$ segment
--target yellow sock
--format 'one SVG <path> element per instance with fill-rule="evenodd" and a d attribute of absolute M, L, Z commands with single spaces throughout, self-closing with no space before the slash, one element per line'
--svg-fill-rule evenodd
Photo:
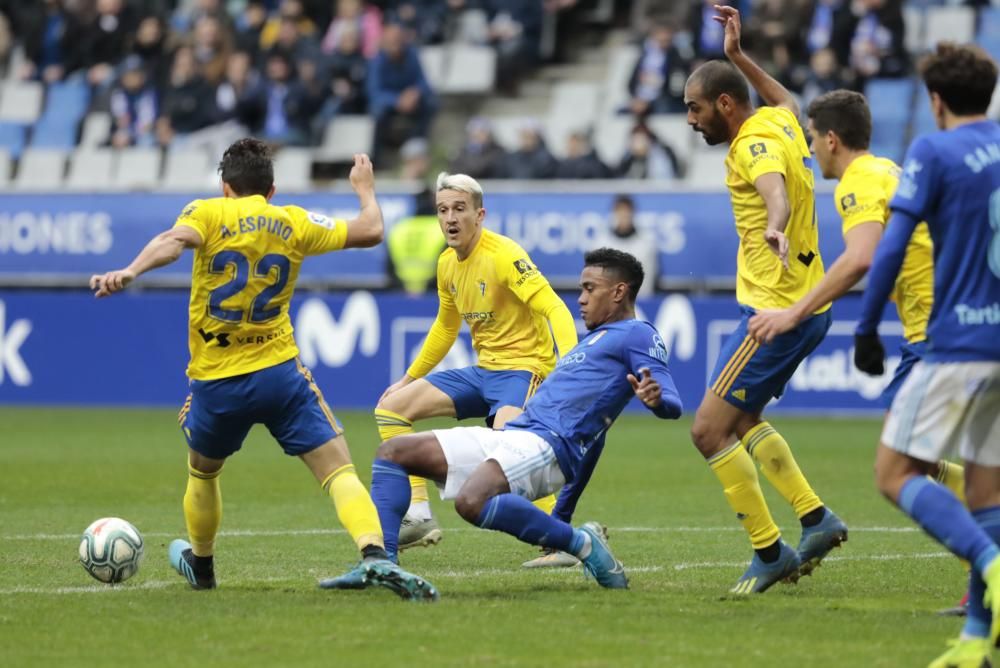
<path fill-rule="evenodd" d="M 193 553 L 197 556 L 205 557 L 214 555 L 214 542 L 222 519 L 222 501 L 219 480 L 220 470 L 213 473 L 203 473 L 189 466 L 189 472 L 186 490 L 183 500 L 183 507 L 187 529 Z"/>
<path fill-rule="evenodd" d="M 551 515 L 557 501 L 557 496 L 553 494 L 536 500 L 532 503 L 537 507 L 546 513 Z"/>
<path fill-rule="evenodd" d="M 770 514 L 762 493 L 752 459 L 739 442 L 709 458 L 708 463 L 722 484 L 725 495 L 730 506 L 735 512 L 749 536 L 754 549 L 760 549 L 770 545 L 780 538 L 780 532 Z"/>
<path fill-rule="evenodd" d="M 384 547 L 382 531 L 376 508 L 367 490 L 363 485 L 357 475 L 353 464 L 347 464 L 337 469 L 323 480 L 322 485 L 333 501 L 339 520 L 352 537 L 359 549 L 372 545 Z"/>
<path fill-rule="evenodd" d="M 964 491 L 964 469 L 961 465 L 950 462 L 941 459 L 938 463 L 939 470 L 936 481 L 946 487 L 955 494 L 964 505 L 966 502 Z"/>
<path fill-rule="evenodd" d="M 383 409 L 376 408 L 374 413 L 379 435 L 381 440 L 385 441 L 395 436 L 413 433 L 414 431 L 411 421 L 405 417 L 397 413 Z"/>
<path fill-rule="evenodd" d="M 815 493 L 802 473 L 785 439 L 767 422 L 762 422 L 746 433 L 742 441 L 747 452 L 759 463 L 761 470 L 769 481 L 793 508 L 798 518 L 802 518 L 806 514 L 824 505 Z"/>
<path fill-rule="evenodd" d="M 400 414 L 384 409 L 376 408 L 374 413 L 380 438 L 385 441 L 395 436 L 414 433 L 412 422 Z M 411 504 L 429 501 L 426 479 L 415 476 L 409 476 L 411 487 Z"/>

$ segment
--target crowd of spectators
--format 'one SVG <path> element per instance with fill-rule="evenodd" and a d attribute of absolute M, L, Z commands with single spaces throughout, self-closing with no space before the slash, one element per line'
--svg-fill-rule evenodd
<path fill-rule="evenodd" d="M 499 85 L 509 88 L 539 60 L 543 6 L 542 0 L 297 0 L 0 0 L 0 65 L 9 61 L 13 46 L 20 44 L 24 54 L 21 66 L 6 76 L 49 83 L 65 81 L 80 82 L 92 88 L 94 109 L 111 111 L 115 123 L 107 142 L 115 146 L 162 145 L 198 138 L 219 128 L 247 132 L 281 145 L 317 145 L 328 122 L 339 114 L 369 114 L 376 120 L 376 145 L 399 145 L 411 137 L 426 137 L 440 102 L 423 71 L 417 47 L 455 38 L 467 9 L 483 18 L 480 33 L 465 36 L 496 48 Z"/>

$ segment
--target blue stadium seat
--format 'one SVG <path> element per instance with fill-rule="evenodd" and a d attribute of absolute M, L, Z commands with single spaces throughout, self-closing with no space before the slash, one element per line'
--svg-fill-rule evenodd
<path fill-rule="evenodd" d="M 1000 60 L 1000 8 L 996 7 L 987 7 L 980 10 L 979 22 L 979 26 L 976 37 L 976 41 L 996 60 Z"/>
<path fill-rule="evenodd" d="M 46 101 L 42 115 L 43 119 L 66 119 L 77 125 L 86 112 L 90 101 L 90 88 L 81 78 L 75 77 L 64 81 L 50 84 L 47 89 Z"/>
<path fill-rule="evenodd" d="M 35 124 L 31 140 L 31 146 L 41 148 L 50 148 L 71 149 L 77 144 L 77 123 L 69 119 L 44 117 Z"/>
<path fill-rule="evenodd" d="M 26 126 L 16 123 L 0 122 L 0 145 L 8 150 L 12 158 L 18 159 L 25 144 Z"/>
<path fill-rule="evenodd" d="M 865 88 L 865 94 L 869 102 L 873 119 L 876 124 L 880 121 L 888 123 L 894 122 L 904 124 L 908 122 L 910 115 L 911 104 L 914 88 L 914 80 L 908 79 L 873 79 L 868 82 Z"/>
<path fill-rule="evenodd" d="M 920 86 L 914 104 L 914 115 L 911 136 L 914 137 L 931 132 L 936 131 L 937 129 L 930 106 L 928 93 L 924 86 Z"/>

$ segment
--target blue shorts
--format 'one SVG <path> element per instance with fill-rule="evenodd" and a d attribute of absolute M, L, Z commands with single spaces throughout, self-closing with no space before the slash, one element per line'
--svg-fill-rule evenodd
<path fill-rule="evenodd" d="M 904 343 L 901 347 L 901 360 L 894 373 L 893 377 L 880 396 L 879 401 L 884 408 L 889 409 L 902 384 L 909 375 L 914 365 L 926 355 L 927 345 L 926 340 L 914 343 Z"/>
<path fill-rule="evenodd" d="M 476 366 L 433 373 L 426 376 L 426 380 L 451 398 L 456 409 L 456 418 L 460 420 L 471 417 L 485 417 L 490 425 L 495 414 L 500 407 L 507 406 L 522 407 L 534 393 L 542 379 L 532 372 L 523 370 L 487 370 Z"/>
<path fill-rule="evenodd" d="M 179 415 L 179 421 L 190 448 L 208 458 L 223 459 L 238 451 L 252 426 L 259 423 L 264 424 L 288 455 L 301 455 L 314 449 L 341 434 L 344 430 L 327 405 L 309 370 L 296 359 L 246 374 L 223 379 L 205 381 L 191 380 L 191 391 Z"/>
<path fill-rule="evenodd" d="M 756 313 L 754 309 L 741 305 L 742 318 L 737 328 L 724 342 L 709 384 L 712 392 L 740 410 L 753 414 L 759 414 L 772 398 L 777 398 L 781 396 L 787 383 L 799 365 L 821 342 L 832 322 L 830 309 L 821 314 L 814 315 L 789 332 L 778 336 L 769 344 L 761 346 L 747 335 L 749 319 Z"/>

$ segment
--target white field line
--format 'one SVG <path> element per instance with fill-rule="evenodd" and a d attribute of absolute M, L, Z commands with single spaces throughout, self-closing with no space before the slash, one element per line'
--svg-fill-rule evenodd
<path fill-rule="evenodd" d="M 337 535 L 347 533 L 342 529 L 315 528 L 311 529 L 268 530 L 221 530 L 219 537 L 271 537 L 325 535 Z M 612 535 L 616 533 L 697 533 L 738 532 L 743 531 L 742 527 L 705 527 L 682 526 L 678 527 L 610 527 L 609 531 Z M 63 534 L 36 533 L 38 534 L 22 534 L 0 535 L 0 540 L 61 540 L 80 539 L 81 533 Z M 920 531 L 915 527 L 862 527 L 850 526 L 849 531 L 863 533 L 914 533 Z M 142 532 L 143 537 L 156 538 L 184 537 L 181 531 L 173 532 Z M 454 527 L 444 529 L 448 532 L 477 532 L 482 530 L 475 527 Z"/>
<path fill-rule="evenodd" d="M 923 559 L 956 558 L 951 552 L 935 552 L 929 553 L 883 554 L 870 555 L 835 557 L 824 558 L 823 563 L 846 561 L 890 561 L 908 559 Z M 673 569 L 677 571 L 706 568 L 741 567 L 746 566 L 746 561 L 738 562 L 685 562 L 673 565 Z"/>

